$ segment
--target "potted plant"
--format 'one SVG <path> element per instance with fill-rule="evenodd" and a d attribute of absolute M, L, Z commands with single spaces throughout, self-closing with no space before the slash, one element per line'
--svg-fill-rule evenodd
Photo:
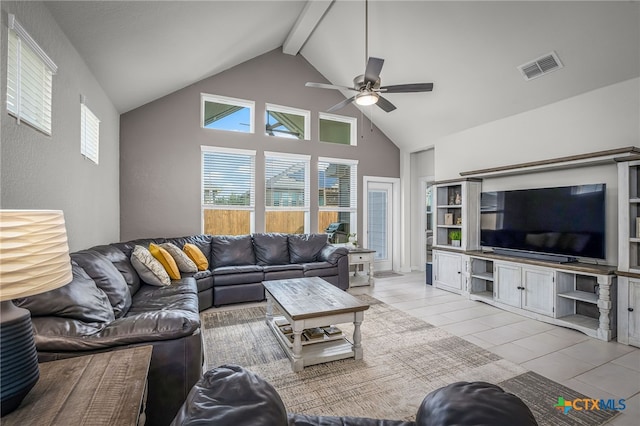
<path fill-rule="evenodd" d="M 356 233 L 350 234 L 352 233 L 348 234 L 348 241 L 354 248 L 357 247 L 358 243 L 357 242 L 357 237 Z"/>
<path fill-rule="evenodd" d="M 461 231 L 459 230 L 450 230 L 448 234 L 449 238 L 451 241 L 452 246 L 459 247 L 461 246 Z"/>

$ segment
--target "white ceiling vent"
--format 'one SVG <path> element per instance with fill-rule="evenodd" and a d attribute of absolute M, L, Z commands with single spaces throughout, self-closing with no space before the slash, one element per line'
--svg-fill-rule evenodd
<path fill-rule="evenodd" d="M 548 54 L 517 67 L 522 73 L 524 78 L 528 81 L 562 68 L 563 66 L 558 56 L 554 51 Z"/>

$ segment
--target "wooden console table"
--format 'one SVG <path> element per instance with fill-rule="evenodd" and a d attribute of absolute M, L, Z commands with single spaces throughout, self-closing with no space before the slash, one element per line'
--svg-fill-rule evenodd
<path fill-rule="evenodd" d="M 144 423 L 144 404 L 146 399 L 147 375 L 153 346 L 143 346 L 134 348 L 76 357 L 39 364 L 40 379 L 15 411 L 3 417 L 1 422 L 4 426 L 47 425 L 72 425 L 83 424 L 113 426 L 139 425 Z"/>

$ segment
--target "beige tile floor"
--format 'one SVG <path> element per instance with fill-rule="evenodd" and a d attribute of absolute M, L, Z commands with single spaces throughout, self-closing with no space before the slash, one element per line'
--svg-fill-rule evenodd
<path fill-rule="evenodd" d="M 386 303 L 448 331 L 526 368 L 593 398 L 600 399 L 625 399 L 627 408 L 608 425 L 616 426 L 640 426 L 640 349 L 615 342 L 603 342 L 576 331 L 544 323 L 498 309 L 480 302 L 470 301 L 461 296 L 426 285 L 424 272 L 413 272 L 396 277 L 377 278 L 373 286 L 358 287 L 348 290 L 354 294 L 369 294 Z"/>

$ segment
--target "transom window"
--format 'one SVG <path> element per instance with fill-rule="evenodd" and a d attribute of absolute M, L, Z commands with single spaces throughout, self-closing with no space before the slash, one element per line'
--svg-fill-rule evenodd
<path fill-rule="evenodd" d="M 270 136 L 304 140 L 310 140 L 310 111 L 293 108 L 270 104 L 266 104 L 265 133 Z"/>
<path fill-rule="evenodd" d="M 348 145 L 357 145 L 357 119 L 354 117 L 341 116 L 322 112 L 319 115 L 319 138 L 321 142 L 325 142 Z"/>
<path fill-rule="evenodd" d="M 255 196 L 255 151 L 202 146 L 202 200 L 203 230 L 204 234 L 223 235 L 242 235 L 254 232 Z"/>
<path fill-rule="evenodd" d="M 319 207 L 318 232 L 325 232 L 331 228 L 341 230 L 334 233 L 334 243 L 347 242 L 348 233 L 355 233 L 357 228 L 357 160 L 334 159 L 320 157 L 318 163 L 318 201 Z"/>
<path fill-rule="evenodd" d="M 54 63 L 27 32 L 17 20 L 13 14 L 8 14 L 8 25 L 7 96 L 7 109 L 9 113 L 16 117 L 19 124 L 22 120 L 46 134 L 51 136 L 52 118 L 52 77 L 57 71 L 57 67 Z"/>
<path fill-rule="evenodd" d="M 201 94 L 201 123 L 203 128 L 249 133 L 254 133 L 255 102 L 241 99 L 207 94 Z"/>
<path fill-rule="evenodd" d="M 265 232 L 294 233 L 307 233 L 309 228 L 309 216 L 310 196 L 309 185 L 310 156 L 270 152 L 265 152 Z"/>

